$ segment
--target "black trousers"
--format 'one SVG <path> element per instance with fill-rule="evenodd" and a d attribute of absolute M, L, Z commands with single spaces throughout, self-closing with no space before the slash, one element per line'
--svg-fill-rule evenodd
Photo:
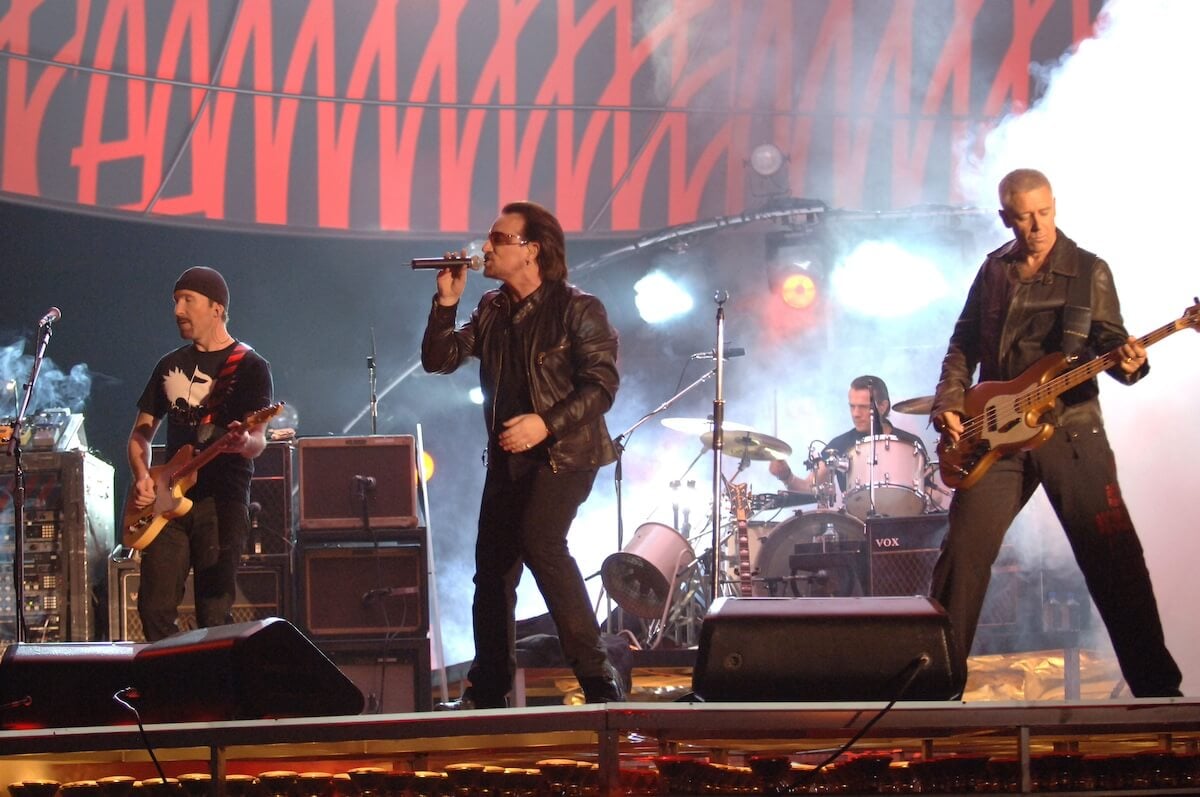
<path fill-rule="evenodd" d="M 1134 696 L 1178 696 L 1182 675 L 1166 646 L 1153 589 L 1140 542 L 1120 492 L 1114 457 L 1101 422 L 1097 421 L 1058 428 L 1048 442 L 1037 449 L 1002 458 L 970 489 L 956 491 L 949 508 L 949 528 L 932 578 L 932 594 L 947 610 L 953 627 L 958 657 L 963 666 L 972 646 L 993 563 L 998 554 L 1006 530 L 1040 484 L 1044 489 L 1065 531 L 1096 608 L 1108 631 L 1124 677 Z"/>
<path fill-rule="evenodd" d="M 197 500 L 189 513 L 168 523 L 145 549 L 141 557 L 138 609 L 147 641 L 156 641 L 182 630 L 177 627 L 178 608 L 184 596 L 189 571 L 194 571 L 194 590 L 197 626 L 203 628 L 232 622 L 231 612 L 236 592 L 236 573 L 249 524 L 247 504 L 239 501 L 219 501 L 210 497 Z"/>
<path fill-rule="evenodd" d="M 515 615 L 518 584 L 526 565 L 533 575 L 556 627 L 564 656 L 577 678 L 602 677 L 612 673 L 599 633 L 599 627 L 580 571 L 567 547 L 567 535 L 578 508 L 589 495 L 596 475 L 596 470 L 554 473 L 546 464 L 512 477 L 506 467 L 490 467 L 484 485 L 475 554 L 476 566 L 473 617 L 475 657 L 468 676 L 474 696 L 488 703 L 501 701 L 511 689 L 516 670 L 515 647 Z"/>

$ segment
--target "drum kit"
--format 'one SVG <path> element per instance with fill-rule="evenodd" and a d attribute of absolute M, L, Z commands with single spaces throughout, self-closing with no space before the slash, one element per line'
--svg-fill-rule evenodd
<path fill-rule="evenodd" d="M 749 494 L 749 516 L 727 512 L 720 553 L 724 589 L 730 594 L 801 597 L 861 594 L 854 562 L 867 545 L 867 520 L 876 516 L 905 517 L 945 511 L 951 492 L 939 481 L 937 462 L 930 462 L 923 443 L 885 434 L 862 436 L 848 452 L 811 450 L 805 466 L 817 474 L 812 494 L 786 491 Z M 692 546 L 695 541 L 665 523 L 643 523 L 623 550 L 608 557 L 600 570 L 606 591 L 622 609 L 644 619 L 669 623 L 672 610 L 701 594 L 702 570 L 710 567 Z M 723 423 L 723 453 L 741 461 L 738 474 L 753 461 L 775 461 L 789 458 L 793 449 L 785 441 L 741 424 Z M 712 420 L 700 418 L 665 418 L 660 423 L 673 431 L 698 437 L 706 449 L 712 449 Z M 932 407 L 932 396 L 896 402 L 895 411 L 926 415 Z M 743 584 L 745 569 L 738 567 L 743 555 L 739 541 L 745 539 L 748 552 L 750 585 Z"/>

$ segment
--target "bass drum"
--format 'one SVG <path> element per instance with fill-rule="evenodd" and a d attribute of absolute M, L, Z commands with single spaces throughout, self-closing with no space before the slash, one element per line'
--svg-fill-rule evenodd
<path fill-rule="evenodd" d="M 855 594 L 859 591 L 848 581 L 857 576 L 858 560 L 865 556 L 866 536 L 864 523 L 842 512 L 818 511 L 799 515 L 778 525 L 762 543 L 754 562 L 754 596 L 809 597 L 836 594 Z M 791 558 L 798 553 L 813 556 L 814 571 L 804 568 L 793 571 Z M 844 590 L 827 582 L 818 584 L 813 573 L 823 569 L 827 575 L 836 573 L 838 582 L 847 582 Z"/>

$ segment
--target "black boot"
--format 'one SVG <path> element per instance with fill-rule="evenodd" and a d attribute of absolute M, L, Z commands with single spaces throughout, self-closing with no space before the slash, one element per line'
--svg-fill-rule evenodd
<path fill-rule="evenodd" d="M 624 702 L 625 698 L 625 693 L 619 677 L 614 668 L 607 666 L 607 675 L 582 677 L 578 679 L 583 692 L 586 703 Z"/>
<path fill-rule="evenodd" d="M 506 697 L 494 698 L 481 695 L 468 686 L 458 699 L 444 702 L 439 702 L 434 705 L 434 711 L 461 711 L 481 709 L 508 708 Z"/>

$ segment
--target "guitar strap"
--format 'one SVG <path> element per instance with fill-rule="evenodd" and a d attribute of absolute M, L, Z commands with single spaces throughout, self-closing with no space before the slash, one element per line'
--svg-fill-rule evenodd
<path fill-rule="evenodd" d="M 1067 355 L 1078 354 L 1089 337 L 1092 317 L 1091 296 L 1094 266 L 1097 256 L 1082 249 L 1077 249 L 1077 274 L 1069 280 L 1066 302 L 1063 312 L 1063 353 Z"/>
<path fill-rule="evenodd" d="M 238 368 L 244 359 L 246 354 L 253 350 L 251 346 L 239 341 L 232 349 L 219 370 L 217 379 L 209 395 L 206 414 L 201 418 L 200 425 L 211 423 L 216 410 L 221 406 L 231 391 L 233 383 L 233 378 Z"/>

